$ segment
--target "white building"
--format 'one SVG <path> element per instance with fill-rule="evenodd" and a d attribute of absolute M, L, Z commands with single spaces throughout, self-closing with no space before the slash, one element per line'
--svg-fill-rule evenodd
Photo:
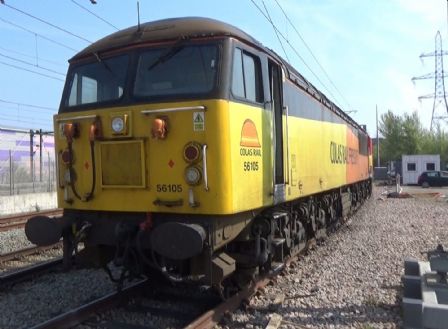
<path fill-rule="evenodd" d="M 425 171 L 436 170 L 436 171 L 440 170 L 440 155 L 402 155 L 402 181 L 403 185 L 416 184 L 418 183 L 418 178 L 421 173 Z"/>

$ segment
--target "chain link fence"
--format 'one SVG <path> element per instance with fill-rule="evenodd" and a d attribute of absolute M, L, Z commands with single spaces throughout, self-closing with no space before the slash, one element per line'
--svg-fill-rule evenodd
<path fill-rule="evenodd" d="M 56 190 L 56 167 L 54 153 L 54 139 L 51 132 L 47 132 L 30 130 L 31 131 L 5 128 L 0 128 L 0 196 L 45 192 L 51 192 Z"/>

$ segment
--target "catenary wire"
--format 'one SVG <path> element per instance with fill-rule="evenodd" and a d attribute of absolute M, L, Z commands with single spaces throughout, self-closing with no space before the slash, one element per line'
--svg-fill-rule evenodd
<path fill-rule="evenodd" d="M 2 64 L 6 66 L 12 67 L 16 69 L 25 71 L 39 75 L 52 79 L 57 80 L 62 82 L 66 81 L 65 80 L 55 77 L 42 73 L 31 70 L 21 67 L 11 64 L 1 61 L 0 60 L 0 64 Z"/>
<path fill-rule="evenodd" d="M 3 3 L 3 5 L 20 13 L 27 16 L 32 18 L 40 22 L 52 27 L 72 36 L 91 44 L 92 42 L 89 40 L 85 38 L 58 26 L 26 12 L 20 9 L 14 7 L 5 3 Z"/>
<path fill-rule="evenodd" d="M 53 39 L 47 37 L 31 30 L 24 27 L 18 24 L 11 22 L 0 17 L 0 21 L 1 21 L 17 28 L 21 29 L 34 35 L 36 35 L 43 39 L 48 41 L 65 48 L 71 50 L 75 52 L 78 52 L 78 50 L 71 47 Z"/>
<path fill-rule="evenodd" d="M 282 12 L 288 22 L 292 27 L 303 43 L 326 77 L 330 83 L 349 108 L 353 110 L 352 106 L 350 104 L 334 83 L 330 77 L 313 52 L 294 24 L 292 22 L 289 17 L 286 13 L 283 8 L 278 1 L 279 0 L 274 0 Z"/>
<path fill-rule="evenodd" d="M 300 54 L 290 42 L 288 38 L 286 38 L 280 30 L 274 25 L 274 28 L 279 34 L 287 43 L 302 62 L 308 69 L 311 73 L 317 80 L 327 92 L 335 101 L 333 102 L 336 102 L 336 98 L 331 91 L 330 91 L 319 77 L 311 68 Z M 269 21 L 268 17 L 266 15 L 263 11 L 254 0 L 250 0 L 263 16 Z"/>
<path fill-rule="evenodd" d="M 43 115 L 51 115 L 56 113 L 56 111 L 52 111 L 44 109 L 39 109 L 23 107 L 10 105 L 4 105 L 0 104 L 0 112 L 4 112 L 8 111 L 10 113 L 14 111 L 32 113 L 34 114 L 39 113 Z"/>
<path fill-rule="evenodd" d="M 24 115 L 21 113 L 18 115 L 17 116 L 8 114 L 8 115 L 0 113 L 0 118 L 5 119 L 9 119 L 12 121 L 18 121 L 23 119 L 27 120 L 31 120 L 45 124 L 51 125 L 52 123 L 52 116 L 50 115 L 46 116 L 49 118 L 47 119 L 46 120 L 45 116 L 41 117 L 39 117 L 28 115 Z"/>
<path fill-rule="evenodd" d="M 40 121 L 36 122 L 36 120 L 31 119 L 31 121 L 29 120 L 16 119 L 12 119 L 9 117 L 4 117 L 0 116 L 0 119 L 3 121 L 7 121 L 17 123 L 22 123 L 35 125 L 45 129 L 46 130 L 52 130 L 53 128 L 51 124 L 49 125 L 44 124 L 46 123 L 48 124 L 48 122 Z"/>
<path fill-rule="evenodd" d="M 35 59 L 36 59 L 36 56 L 34 55 L 27 54 L 22 52 L 6 48 L 0 46 L 0 50 L 2 50 L 6 52 L 15 54 L 20 55 L 24 57 Z M 38 60 L 42 62 L 45 62 L 60 66 L 65 66 L 65 64 L 64 63 L 51 60 L 39 57 Z"/>
<path fill-rule="evenodd" d="M 49 107 L 36 105 L 24 103 L 16 102 L 11 101 L 3 99 L 0 98 L 0 103 L 4 103 L 13 105 L 29 107 L 39 109 L 54 111 L 57 111 L 57 108 L 53 108 Z"/>
<path fill-rule="evenodd" d="M 0 57 L 3 57 L 17 62 L 35 67 L 49 72 L 63 76 L 65 76 L 65 74 L 48 68 L 31 63 L 27 61 L 22 60 L 0 53 Z"/>
<path fill-rule="evenodd" d="M 265 4 L 264 0 L 262 0 L 262 3 L 264 7 L 270 23 L 273 26 L 274 30 L 274 31 L 279 42 L 288 62 L 290 62 L 289 58 L 281 40 L 278 34 L 276 29 L 275 28 L 275 24 L 274 24 L 267 8 Z"/>
<path fill-rule="evenodd" d="M 74 0 L 71 0 L 72 2 L 81 8 L 97 18 L 110 26 L 117 30 L 119 30 L 120 29 L 108 21 L 96 14 L 87 8 L 83 6 Z"/>
<path fill-rule="evenodd" d="M 16 118 L 15 118 L 11 115 L 6 115 L 0 114 L 0 118 L 3 120 L 14 121 L 21 122 L 24 120 L 32 120 L 35 122 L 39 122 L 39 123 L 51 125 L 52 121 L 51 120 L 50 121 L 51 117 L 50 115 L 48 120 L 47 120 L 43 118 L 39 118 L 28 116 L 20 116 Z"/>

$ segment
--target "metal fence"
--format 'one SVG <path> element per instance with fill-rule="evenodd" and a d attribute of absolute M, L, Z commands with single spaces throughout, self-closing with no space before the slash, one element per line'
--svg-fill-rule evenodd
<path fill-rule="evenodd" d="M 0 128 L 0 195 L 8 195 L 56 191 L 56 168 L 54 156 L 54 139 L 50 132 L 35 131 L 31 130 L 29 131 L 5 128 Z"/>

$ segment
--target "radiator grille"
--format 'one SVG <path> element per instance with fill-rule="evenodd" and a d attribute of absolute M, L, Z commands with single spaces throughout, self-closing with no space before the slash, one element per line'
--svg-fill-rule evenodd
<path fill-rule="evenodd" d="M 143 141 L 137 140 L 132 141 L 113 141 L 101 142 L 100 146 L 101 166 L 101 179 L 102 187 L 138 187 L 142 188 L 145 186 L 144 171 L 144 162 Z"/>

